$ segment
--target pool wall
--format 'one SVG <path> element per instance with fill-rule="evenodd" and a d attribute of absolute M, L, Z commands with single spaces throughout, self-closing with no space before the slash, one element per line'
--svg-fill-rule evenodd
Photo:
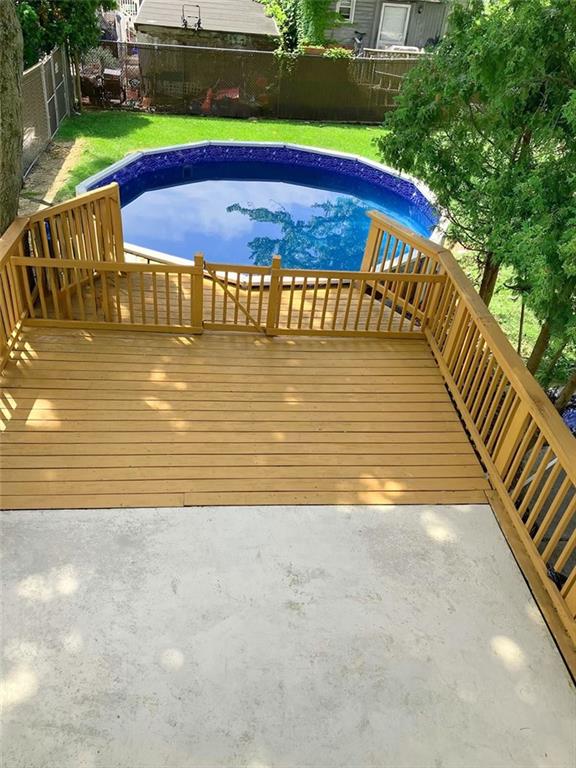
<path fill-rule="evenodd" d="M 76 193 L 80 194 L 114 182 L 120 185 L 122 203 L 143 176 L 154 176 L 155 184 L 162 187 L 164 176 L 167 184 L 173 169 L 192 169 L 195 163 L 250 162 L 304 167 L 367 183 L 393 192 L 408 202 L 422 220 L 432 230 L 431 239 L 441 243 L 443 233 L 432 192 L 419 180 L 376 162 L 354 155 L 299 145 L 279 143 L 221 141 L 215 142 L 207 141 L 191 144 L 177 145 L 132 153 L 97 174 L 93 175 L 77 186 Z M 191 173 L 187 180 L 194 179 Z"/>

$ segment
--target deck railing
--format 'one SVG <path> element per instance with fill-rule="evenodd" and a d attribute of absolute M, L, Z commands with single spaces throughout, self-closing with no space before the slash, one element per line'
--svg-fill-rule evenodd
<path fill-rule="evenodd" d="M 120 211 L 119 188 L 117 184 L 110 184 L 64 203 L 52 206 L 29 217 L 27 244 L 30 255 L 38 257 L 108 262 L 124 262 L 123 233 Z"/>
<path fill-rule="evenodd" d="M 415 234 L 381 214 L 373 213 L 363 264 L 359 273 L 284 269 L 278 256 L 269 267 L 206 264 L 200 254 L 191 265 L 160 262 L 145 254 L 126 262 L 120 248 L 122 234 L 116 187 L 111 187 L 14 223 L 0 240 L 0 358 L 2 366 L 11 353 L 22 323 L 200 333 L 205 329 L 295 334 L 394 336 L 427 339 L 450 392 L 496 492 L 491 499 L 507 536 L 566 655 L 574 654 L 576 602 L 576 442 L 549 401 L 511 346 L 449 251 Z"/>
<path fill-rule="evenodd" d="M 391 260 L 396 268 L 403 268 L 394 256 L 396 245 L 413 260 L 420 259 L 423 270 L 435 263 L 447 279 L 441 287 L 431 319 L 425 319 L 424 331 L 451 394 L 486 469 L 497 495 L 493 500 L 502 513 L 500 519 L 521 542 L 531 566 L 550 600 L 550 608 L 565 630 L 565 651 L 574 655 L 576 603 L 576 441 L 543 391 L 527 369 L 461 269 L 450 251 L 418 236 L 380 214 L 371 214 L 372 220 L 365 262 L 374 267 Z"/>
<path fill-rule="evenodd" d="M 19 291 L 13 260 L 18 256 L 23 254 L 23 242 L 28 224 L 28 219 L 16 219 L 0 239 L 0 371 L 2 370 L 18 337 L 22 323 L 27 315 L 26 308 Z"/>
<path fill-rule="evenodd" d="M 543 391 L 531 375 L 461 270 L 450 252 L 443 250 L 437 255 L 448 276 L 440 300 L 436 317 L 426 329 L 426 335 L 451 393 L 507 514 L 543 581 L 556 609 L 575 642 L 576 636 L 573 620 L 576 612 L 576 442 Z"/>
<path fill-rule="evenodd" d="M 16 289 L 27 309 L 29 325 L 124 327 L 131 330 L 201 332 L 207 330 L 261 331 L 271 335 L 285 334 L 358 335 L 381 337 L 407 336 L 423 338 L 423 326 L 432 316 L 439 288 L 445 281 L 445 275 L 360 272 L 339 272 L 283 269 L 277 257 L 271 267 L 244 267 L 206 264 L 200 254 L 190 266 L 166 263 L 125 263 L 13 256 L 10 264 L 17 277 Z M 30 285 L 36 286 L 37 299 L 33 299 Z"/>

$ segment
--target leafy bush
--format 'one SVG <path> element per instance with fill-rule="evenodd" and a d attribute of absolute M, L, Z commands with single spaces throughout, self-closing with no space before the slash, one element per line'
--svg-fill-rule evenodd
<path fill-rule="evenodd" d="M 325 58 L 338 59 L 350 59 L 353 57 L 353 53 L 351 50 L 341 47 L 333 47 L 326 49 L 323 55 Z"/>

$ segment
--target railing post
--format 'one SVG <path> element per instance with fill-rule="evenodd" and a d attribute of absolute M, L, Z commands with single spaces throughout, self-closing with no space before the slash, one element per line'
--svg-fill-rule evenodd
<path fill-rule="evenodd" d="M 280 310 L 282 285 L 281 280 L 281 256 L 275 255 L 272 260 L 270 279 L 266 325 L 265 331 L 267 336 L 273 336 L 278 327 L 279 314 Z"/>
<path fill-rule="evenodd" d="M 115 183 L 111 185 L 110 194 L 110 209 L 112 224 L 112 231 L 114 255 L 116 261 L 121 262 L 125 262 L 123 227 L 121 215 L 120 190 L 119 184 Z"/>
<path fill-rule="evenodd" d="M 452 366 L 456 355 L 462 354 L 462 350 L 458 349 L 456 345 L 460 343 L 462 339 L 461 334 L 462 325 L 467 321 L 467 312 L 465 302 L 460 300 L 453 317 L 452 322 L 449 328 L 446 343 L 443 352 L 443 357 L 450 372 L 452 372 Z"/>
<path fill-rule="evenodd" d="M 571 573 L 567 581 L 562 590 L 562 595 L 566 603 L 571 616 L 576 617 L 576 568 Z"/>
<path fill-rule="evenodd" d="M 191 304 L 191 317 L 193 329 L 193 333 L 203 334 L 203 310 L 204 288 L 204 257 L 202 253 L 196 253 L 194 259 L 194 271 L 192 275 Z"/>
<path fill-rule="evenodd" d="M 513 415 L 508 416 L 505 436 L 501 444 L 498 448 L 493 458 L 494 463 L 501 477 L 504 477 L 508 470 L 509 466 L 520 443 L 525 434 L 530 416 L 527 406 L 522 400 L 518 399 Z"/>
<path fill-rule="evenodd" d="M 367 272 L 374 271 L 375 269 L 377 258 L 382 242 L 383 231 L 379 225 L 371 218 L 371 224 L 360 269 L 361 272 Z"/>

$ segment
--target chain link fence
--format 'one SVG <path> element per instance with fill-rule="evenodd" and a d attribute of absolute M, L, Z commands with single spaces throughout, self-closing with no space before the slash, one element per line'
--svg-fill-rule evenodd
<path fill-rule="evenodd" d="M 340 122 L 380 123 L 386 111 L 391 110 L 405 74 L 420 60 L 420 56 L 338 59 L 302 55 L 294 59 L 277 57 L 273 52 L 163 45 L 120 43 L 111 42 L 104 44 L 84 58 L 81 69 L 82 96 L 85 103 L 100 107 L 118 107 L 178 114 L 211 115 L 242 118 L 255 117 Z"/>
<path fill-rule="evenodd" d="M 25 177 L 57 131 L 63 119 L 71 113 L 73 98 L 73 89 L 68 58 L 64 49 L 56 49 L 49 57 L 23 73 L 22 85 L 24 134 L 23 153 L 23 172 Z"/>

